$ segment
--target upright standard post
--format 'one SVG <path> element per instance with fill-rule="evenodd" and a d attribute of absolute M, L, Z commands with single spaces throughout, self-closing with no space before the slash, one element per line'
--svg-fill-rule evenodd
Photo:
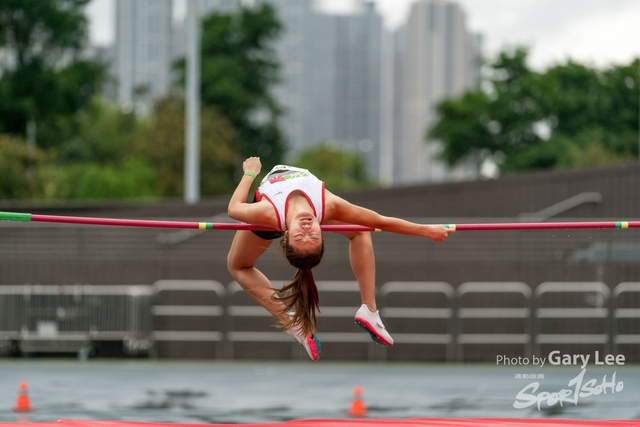
<path fill-rule="evenodd" d="M 188 0 L 188 8 L 186 22 L 187 44 L 187 65 L 185 119 L 185 147 L 184 182 L 184 199 L 187 204 L 196 204 L 200 198 L 200 61 L 201 52 L 200 45 L 200 23 L 198 7 L 198 0 Z"/>

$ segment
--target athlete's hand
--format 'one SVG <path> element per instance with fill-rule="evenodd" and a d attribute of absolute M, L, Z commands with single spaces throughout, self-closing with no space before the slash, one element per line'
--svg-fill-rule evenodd
<path fill-rule="evenodd" d="M 426 225 L 427 229 L 426 237 L 427 237 L 436 242 L 443 242 L 450 234 L 455 233 L 455 229 L 448 228 L 442 225 Z"/>
<path fill-rule="evenodd" d="M 261 169 L 261 165 L 260 158 L 258 157 L 250 157 L 243 162 L 243 172 L 251 172 L 257 175 L 260 173 Z"/>

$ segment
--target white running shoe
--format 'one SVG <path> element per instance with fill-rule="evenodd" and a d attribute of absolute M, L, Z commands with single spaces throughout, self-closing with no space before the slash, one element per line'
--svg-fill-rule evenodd
<path fill-rule="evenodd" d="M 286 332 L 294 337 L 305 349 L 312 360 L 317 361 L 319 360 L 322 353 L 321 343 L 317 337 L 312 333 L 308 333 L 306 337 L 302 334 L 301 328 L 299 325 L 293 327 Z"/>
<path fill-rule="evenodd" d="M 391 346 L 394 344 L 394 340 L 386 330 L 386 329 L 380 318 L 379 311 L 373 312 L 368 308 L 366 304 L 363 304 L 358 310 L 355 316 L 355 323 L 369 333 L 374 342 L 387 346 Z"/>

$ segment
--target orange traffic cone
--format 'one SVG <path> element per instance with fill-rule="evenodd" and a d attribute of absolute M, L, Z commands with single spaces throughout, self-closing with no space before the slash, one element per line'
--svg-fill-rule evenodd
<path fill-rule="evenodd" d="M 354 394 L 354 398 L 351 405 L 350 409 L 347 414 L 352 417 L 363 417 L 367 416 L 367 410 L 365 405 L 362 399 L 361 400 L 362 388 L 358 386 L 355 387 L 353 392 Z"/>
<path fill-rule="evenodd" d="M 30 401 L 27 391 L 28 388 L 26 382 L 20 382 L 20 391 L 17 399 L 16 406 L 12 407 L 14 412 L 29 412 L 33 410 Z"/>

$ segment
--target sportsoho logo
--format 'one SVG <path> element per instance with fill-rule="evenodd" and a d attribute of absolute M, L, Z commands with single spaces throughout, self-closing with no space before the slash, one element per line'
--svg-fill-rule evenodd
<path fill-rule="evenodd" d="M 567 388 L 563 388 L 557 391 L 540 391 L 540 382 L 536 381 L 530 383 L 524 387 L 517 393 L 513 406 L 517 409 L 523 409 L 536 405 L 539 411 L 543 405 L 550 407 L 557 405 L 572 404 L 577 406 L 580 400 L 602 394 L 611 394 L 620 393 L 624 388 L 624 382 L 617 380 L 615 371 L 610 377 L 604 375 L 601 380 L 587 377 L 587 367 L 591 359 L 596 366 L 622 366 L 625 362 L 625 356 L 620 354 L 616 355 L 608 354 L 602 357 L 597 350 L 593 355 L 593 360 L 591 354 L 562 354 L 557 350 L 549 353 L 547 357 L 538 357 L 534 355 L 531 360 L 525 357 L 510 358 L 506 356 L 498 355 L 496 361 L 496 365 L 515 366 L 532 366 L 542 368 L 545 364 L 559 366 L 580 366 L 580 373 L 568 381 Z M 516 378 L 528 378 L 533 379 L 544 378 L 544 374 L 516 374 Z"/>

